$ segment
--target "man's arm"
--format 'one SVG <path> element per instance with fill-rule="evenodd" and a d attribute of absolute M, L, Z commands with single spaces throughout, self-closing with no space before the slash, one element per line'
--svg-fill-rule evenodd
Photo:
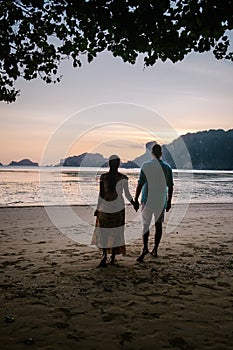
<path fill-rule="evenodd" d="M 135 202 L 138 203 L 138 200 L 141 192 L 142 186 L 139 182 L 136 189 L 135 198 Z"/>
<path fill-rule="evenodd" d="M 138 200 L 141 193 L 142 188 L 146 181 L 146 177 L 144 172 L 143 169 L 143 165 L 140 172 L 140 173 L 138 182 L 135 194 L 135 202 L 138 209 L 139 207 L 139 202 Z"/>
<path fill-rule="evenodd" d="M 168 198 L 167 202 L 166 211 L 167 212 L 169 211 L 171 207 L 171 203 L 173 192 L 173 186 L 169 186 L 168 189 Z"/>

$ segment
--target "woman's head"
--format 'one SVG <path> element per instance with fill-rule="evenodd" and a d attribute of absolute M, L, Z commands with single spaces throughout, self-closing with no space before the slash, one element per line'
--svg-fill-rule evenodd
<path fill-rule="evenodd" d="M 117 170 L 120 164 L 120 158 L 116 155 L 111 155 L 109 158 L 109 164 L 110 170 Z"/>

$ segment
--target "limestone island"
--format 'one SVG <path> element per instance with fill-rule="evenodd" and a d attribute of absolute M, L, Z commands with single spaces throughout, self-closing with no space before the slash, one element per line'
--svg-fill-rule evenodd
<path fill-rule="evenodd" d="M 11 166 L 38 166 L 40 165 L 36 162 L 33 162 L 29 159 L 23 159 L 17 162 L 18 161 L 13 161 L 8 165 Z"/>

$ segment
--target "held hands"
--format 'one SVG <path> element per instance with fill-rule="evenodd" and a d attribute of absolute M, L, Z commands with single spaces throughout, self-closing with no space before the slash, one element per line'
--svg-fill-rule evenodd
<path fill-rule="evenodd" d="M 132 200 L 131 203 L 133 206 L 135 211 L 137 212 L 139 208 L 139 202 L 137 201 Z"/>

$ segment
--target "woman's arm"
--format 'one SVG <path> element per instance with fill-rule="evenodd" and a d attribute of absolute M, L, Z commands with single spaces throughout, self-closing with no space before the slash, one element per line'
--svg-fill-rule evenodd
<path fill-rule="evenodd" d="M 133 204 L 132 202 L 133 200 L 132 194 L 131 196 L 128 185 L 128 179 L 127 177 L 122 180 L 123 182 L 123 187 L 125 196 L 130 203 Z"/>
<path fill-rule="evenodd" d="M 101 199 L 105 198 L 104 197 L 104 183 L 102 178 L 100 178 L 99 189 L 99 193 L 98 198 L 97 207 L 94 213 L 94 216 L 97 216 L 98 212 L 100 208 Z"/>
<path fill-rule="evenodd" d="M 124 191 L 125 195 L 128 200 L 133 206 L 136 212 L 138 210 L 139 206 L 133 199 L 132 195 L 130 193 L 128 185 L 128 178 L 124 180 Z"/>

